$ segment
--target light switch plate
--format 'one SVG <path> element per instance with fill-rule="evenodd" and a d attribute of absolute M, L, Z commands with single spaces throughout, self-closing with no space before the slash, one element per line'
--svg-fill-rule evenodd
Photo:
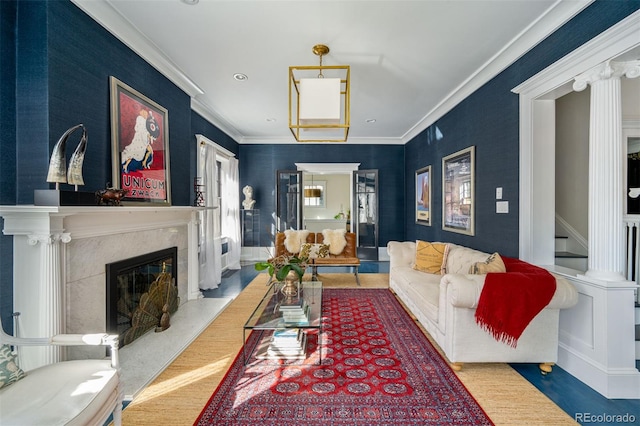
<path fill-rule="evenodd" d="M 508 201 L 499 201 L 497 202 L 496 203 L 496 213 L 508 213 L 509 211 L 509 205 Z"/>
<path fill-rule="evenodd" d="M 496 190 L 496 198 L 497 200 L 501 200 L 502 198 L 503 188 L 501 187 L 497 187 Z"/>

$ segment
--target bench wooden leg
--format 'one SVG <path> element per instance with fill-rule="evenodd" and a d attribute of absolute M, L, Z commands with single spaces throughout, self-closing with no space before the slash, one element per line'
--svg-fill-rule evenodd
<path fill-rule="evenodd" d="M 358 286 L 360 286 L 360 284 L 358 272 L 358 267 L 356 267 L 358 266 L 354 267 L 354 273 L 356 280 Z"/>
<path fill-rule="evenodd" d="M 312 281 L 318 281 L 317 272 L 317 266 L 312 266 Z"/>

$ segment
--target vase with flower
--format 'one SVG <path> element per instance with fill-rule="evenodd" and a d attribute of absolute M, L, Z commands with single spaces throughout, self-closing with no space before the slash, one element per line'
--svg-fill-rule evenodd
<path fill-rule="evenodd" d="M 274 279 L 278 282 L 282 282 L 283 285 L 280 291 L 287 297 L 294 297 L 298 295 L 301 282 L 308 264 L 308 259 L 304 257 L 300 257 L 295 255 L 281 255 L 265 261 L 256 263 L 254 268 L 258 271 L 266 270 L 270 277 L 268 284 L 270 284 Z"/>

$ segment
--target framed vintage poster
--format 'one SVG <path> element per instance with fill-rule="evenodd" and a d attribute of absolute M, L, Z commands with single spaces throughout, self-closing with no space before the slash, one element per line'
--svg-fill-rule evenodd
<path fill-rule="evenodd" d="M 122 201 L 127 204 L 158 205 L 171 206 L 171 196 L 169 154 L 168 110 L 158 104 L 114 77 L 110 77 L 111 99 L 112 168 L 113 182 L 114 188 L 128 190 Z"/>
<path fill-rule="evenodd" d="M 442 198 L 443 218 L 443 229 L 449 231 L 470 235 L 474 235 L 474 159 L 475 147 L 471 146 L 443 158 L 442 162 L 443 184 Z"/>
<path fill-rule="evenodd" d="M 415 188 L 416 212 L 416 223 L 422 225 L 431 226 L 431 166 L 427 166 L 416 171 Z"/>

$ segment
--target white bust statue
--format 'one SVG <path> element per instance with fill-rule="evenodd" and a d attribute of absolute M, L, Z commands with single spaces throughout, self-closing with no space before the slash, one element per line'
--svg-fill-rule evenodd
<path fill-rule="evenodd" d="M 251 186 L 247 185 L 243 188 L 243 193 L 245 197 L 244 201 L 242 202 L 243 208 L 248 210 L 253 209 L 255 202 L 255 201 L 252 197 L 253 193 L 253 189 Z"/>

